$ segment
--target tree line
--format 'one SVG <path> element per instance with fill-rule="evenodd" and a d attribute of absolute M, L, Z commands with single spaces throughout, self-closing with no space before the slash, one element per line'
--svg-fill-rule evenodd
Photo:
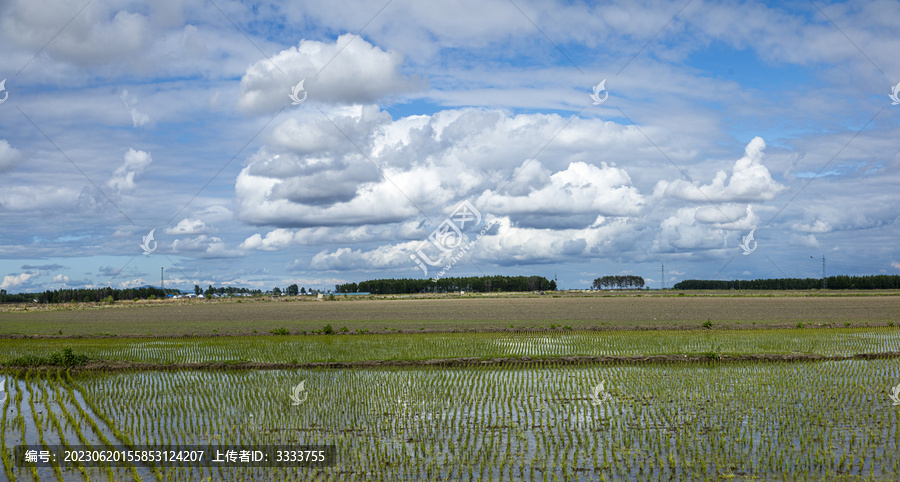
<path fill-rule="evenodd" d="M 633 288 L 640 289 L 644 287 L 645 283 L 644 279 L 642 277 L 633 275 L 611 275 L 597 278 L 593 281 L 592 288 L 596 290 L 613 288 L 618 289 L 626 289 Z"/>
<path fill-rule="evenodd" d="M 103 302 L 140 299 L 162 299 L 170 295 L 181 294 L 181 290 L 174 288 L 167 288 L 163 289 L 150 286 L 137 288 L 115 289 L 110 287 L 87 289 L 69 289 L 47 290 L 42 292 L 30 293 L 9 294 L 4 290 L 0 290 L 0 303 L 22 303 L 26 302 L 51 303 L 86 302 Z M 228 287 L 214 288 L 210 286 L 205 292 L 207 297 L 213 294 L 233 294 L 238 293 L 261 294 L 260 290 L 251 290 L 246 288 Z M 201 294 L 202 290 L 196 284 L 194 290 L 196 294 Z"/>
<path fill-rule="evenodd" d="M 792 278 L 778 278 L 774 279 L 738 280 L 685 280 L 675 284 L 672 289 L 681 290 L 725 290 L 736 289 L 759 290 L 804 290 L 821 289 L 823 285 L 821 278 L 808 278 L 804 279 Z M 889 289 L 900 289 L 900 275 L 887 275 L 853 276 L 840 275 L 825 278 L 827 289 L 840 290 L 866 290 Z"/>
<path fill-rule="evenodd" d="M 506 292 L 548 290 L 552 291 L 557 289 L 556 282 L 540 276 L 485 276 L 481 277 L 447 277 L 435 281 L 431 279 L 380 279 L 363 281 L 358 283 L 337 284 L 334 291 L 341 293 L 366 292 L 376 294 L 404 294 L 427 293 L 442 293 L 456 291 L 495 292 L 502 291 Z"/>
<path fill-rule="evenodd" d="M 95 302 L 125 300 L 165 298 L 168 293 L 175 294 L 181 292 L 176 289 L 163 289 L 152 287 L 117 289 L 106 287 L 107 288 L 84 289 L 70 289 L 48 290 L 36 293 L 7 294 L 5 290 L 0 290 L 0 302 L 26 302 L 53 303 L 80 302 Z"/>

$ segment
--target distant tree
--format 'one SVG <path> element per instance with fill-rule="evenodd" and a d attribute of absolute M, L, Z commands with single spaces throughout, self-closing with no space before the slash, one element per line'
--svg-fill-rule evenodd
<path fill-rule="evenodd" d="M 194 292 L 196 295 L 200 295 L 202 293 L 202 289 L 197 285 L 195 284 L 194 288 Z"/>
<path fill-rule="evenodd" d="M 305 287 L 301 287 L 300 292 L 302 294 L 306 294 L 306 291 Z"/>
<path fill-rule="evenodd" d="M 299 289 L 297 284 L 290 284 L 292 285 L 288 286 L 286 291 L 288 296 L 297 296 L 299 293 Z"/>
<path fill-rule="evenodd" d="M 275 296 L 280 296 L 281 294 L 281 290 L 279 287 L 275 287 L 272 291 L 272 294 Z"/>

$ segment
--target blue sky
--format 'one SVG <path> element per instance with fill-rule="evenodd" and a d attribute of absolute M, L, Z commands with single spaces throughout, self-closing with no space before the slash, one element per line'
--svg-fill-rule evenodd
<path fill-rule="evenodd" d="M 898 211 L 900 107 L 889 96 L 900 81 L 900 2 L 542 2 L 535 1 L 383 2 L 139 2 L 115 0 L 33 2 L 13 0 L 0 5 L 0 80 L 6 79 L 0 105 L 0 289 L 15 292 L 63 288 L 157 284 L 163 267 L 168 286 L 245 286 L 264 290 L 296 283 L 311 289 L 374 278 L 435 277 L 450 263 L 444 275 L 535 274 L 558 278 L 562 288 L 583 288 L 604 274 L 638 274 L 657 288 L 665 261 L 667 286 L 689 278 L 741 279 L 821 276 L 821 256 L 827 256 L 829 274 L 900 274 Z M 459 231 L 472 246 L 463 252 L 444 222 L 466 201 L 480 221 Z M 588 94 L 605 78 L 607 99 L 596 106 Z M 302 79 L 307 97 L 296 106 L 288 95 Z M 155 250 L 144 256 L 143 238 L 153 229 Z M 746 255 L 741 242 L 753 230 L 756 249 Z"/>

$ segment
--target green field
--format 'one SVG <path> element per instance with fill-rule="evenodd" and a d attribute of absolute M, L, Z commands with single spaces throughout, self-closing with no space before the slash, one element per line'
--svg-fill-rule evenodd
<path fill-rule="evenodd" d="M 740 480 L 895 480 L 900 470 L 900 405 L 892 405 L 893 387 L 900 387 L 900 299 L 897 295 L 815 296 L 717 293 L 712 296 L 640 296 L 632 295 L 597 295 L 374 299 L 333 302 L 295 301 L 122 303 L 110 306 L 6 307 L 0 314 L 0 373 L 4 388 L 1 453 L 5 477 L 11 480 L 460 480 L 687 480 L 733 478 Z M 99 448 L 176 445 L 334 444 L 336 466 L 285 469 L 225 467 L 120 465 L 39 467 L 22 463 L 15 446 L 34 448 L 87 445 Z"/>

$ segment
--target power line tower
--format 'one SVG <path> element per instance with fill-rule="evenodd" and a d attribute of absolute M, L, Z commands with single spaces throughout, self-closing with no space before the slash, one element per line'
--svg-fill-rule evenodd
<path fill-rule="evenodd" d="M 161 289 L 165 292 L 164 283 L 164 267 L 161 267 L 161 281 L 160 285 Z"/>
<path fill-rule="evenodd" d="M 825 257 L 823 254 L 822 261 L 822 288 L 823 290 L 827 289 L 826 268 L 826 262 Z"/>

